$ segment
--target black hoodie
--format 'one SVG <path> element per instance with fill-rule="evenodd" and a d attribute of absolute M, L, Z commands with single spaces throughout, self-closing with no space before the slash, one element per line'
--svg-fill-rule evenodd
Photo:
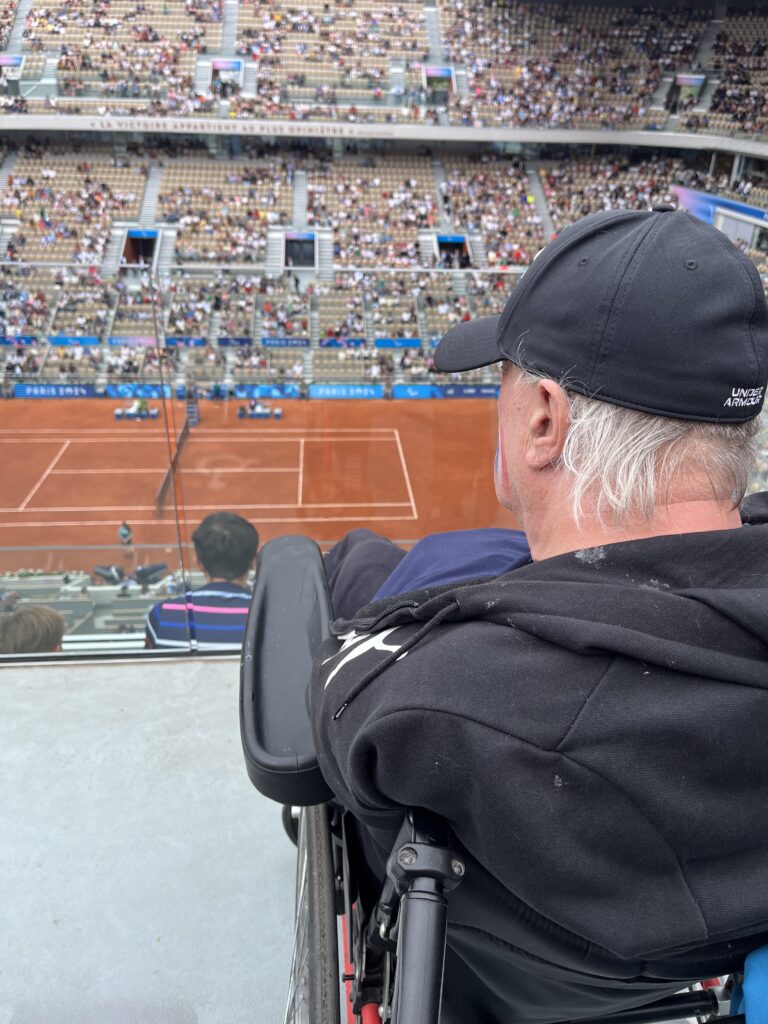
<path fill-rule="evenodd" d="M 312 686 L 313 721 L 321 769 L 336 794 L 363 822 L 375 829 L 394 829 L 407 805 L 423 806 L 446 817 L 467 853 L 514 899 L 540 919 L 623 961 L 656 961 L 768 931 L 768 493 L 749 499 L 748 526 L 733 530 L 656 537 L 583 550 L 536 562 L 489 581 L 425 591 L 371 604 L 354 620 L 333 625 L 340 639 L 327 642 Z"/>

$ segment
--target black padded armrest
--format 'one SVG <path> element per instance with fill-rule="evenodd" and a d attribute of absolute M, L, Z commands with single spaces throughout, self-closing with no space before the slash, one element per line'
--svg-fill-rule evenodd
<path fill-rule="evenodd" d="M 247 623 L 241 665 L 240 712 L 241 738 L 249 777 L 260 793 L 282 804 L 305 806 L 325 802 L 333 796 L 318 767 L 309 720 L 307 696 L 314 653 L 330 632 L 331 608 L 321 553 L 313 540 L 302 536 L 286 536 L 266 543 L 259 554 L 255 587 Z"/>

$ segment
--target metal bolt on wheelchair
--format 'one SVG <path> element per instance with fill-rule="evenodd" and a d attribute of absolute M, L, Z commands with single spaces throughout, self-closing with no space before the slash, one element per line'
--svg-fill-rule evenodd
<path fill-rule="evenodd" d="M 313 541 L 304 537 L 284 537 L 267 543 L 261 551 L 241 663 L 240 715 L 242 743 L 249 777 L 260 793 L 284 806 L 283 822 L 297 849 L 294 938 L 285 1023 L 299 1024 L 439 1024 L 450 894 L 462 882 L 466 868 L 444 821 L 418 808 L 407 811 L 386 866 L 386 879 L 371 910 L 364 912 L 350 855 L 354 819 L 333 798 L 316 761 L 306 698 L 314 653 L 330 631 L 331 611 L 321 554 Z M 746 1024 L 745 1015 L 720 1016 L 722 987 L 698 987 L 637 1008 L 577 1022 L 581 1024 L 659 1024 L 685 1020 L 723 1024 Z"/>

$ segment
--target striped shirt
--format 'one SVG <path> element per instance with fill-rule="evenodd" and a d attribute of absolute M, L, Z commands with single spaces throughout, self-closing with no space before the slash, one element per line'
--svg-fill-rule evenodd
<path fill-rule="evenodd" d="M 251 590 L 229 582 L 216 582 L 178 596 L 171 597 L 153 607 L 147 615 L 145 640 L 147 648 L 167 648 L 188 649 L 193 645 L 200 650 L 238 650 L 242 644 L 251 597 Z"/>

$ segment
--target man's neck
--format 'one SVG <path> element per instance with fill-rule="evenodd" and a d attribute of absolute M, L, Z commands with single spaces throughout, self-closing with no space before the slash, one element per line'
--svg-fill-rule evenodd
<path fill-rule="evenodd" d="M 248 574 L 235 579 L 227 579 L 219 577 L 206 576 L 206 584 L 233 584 L 241 587 L 247 590 L 248 584 Z"/>
<path fill-rule="evenodd" d="M 602 523 L 594 513 L 585 515 L 577 527 L 570 516 L 564 517 L 556 512 L 541 516 L 526 532 L 533 557 L 536 561 L 573 551 L 658 536 L 732 529 L 742 526 L 738 509 L 730 508 L 728 504 L 705 500 L 676 502 L 657 508 L 652 520 L 638 518 L 617 526 L 611 524 L 608 516 Z"/>

